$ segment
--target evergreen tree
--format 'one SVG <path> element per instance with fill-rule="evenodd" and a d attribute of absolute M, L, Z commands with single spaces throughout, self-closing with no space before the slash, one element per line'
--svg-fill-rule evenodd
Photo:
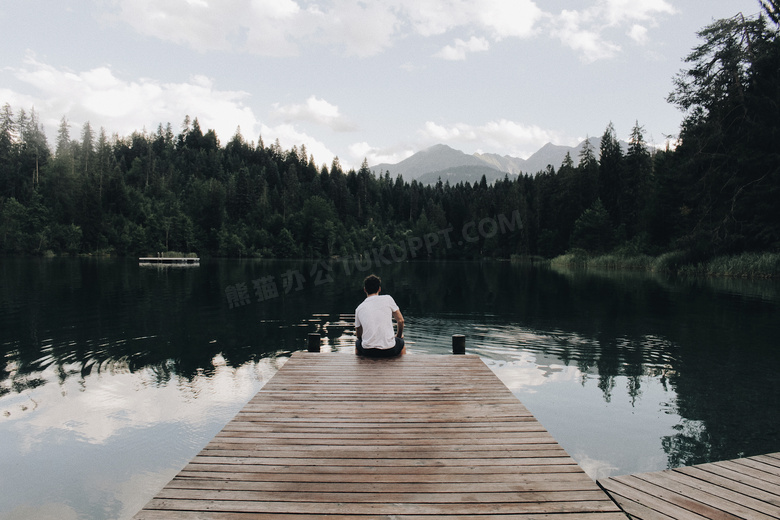
<path fill-rule="evenodd" d="M 669 100 L 686 113 L 679 138 L 682 142 L 675 153 L 681 167 L 681 174 L 692 181 L 684 185 L 686 204 L 692 214 L 691 225 L 680 238 L 683 246 L 708 254 L 748 249 L 780 248 L 780 219 L 773 207 L 780 190 L 780 162 L 776 151 L 780 148 L 780 134 L 777 123 L 780 117 L 780 44 L 777 27 L 770 29 L 764 16 L 748 18 L 741 15 L 717 21 L 701 30 L 698 36 L 703 40 L 685 60 L 691 67 L 678 75 Z M 777 12 L 775 3 L 767 2 L 763 7 L 769 16 Z"/>
<path fill-rule="evenodd" d="M 24 146 L 24 153 L 27 157 L 29 162 L 27 169 L 31 172 L 33 188 L 37 188 L 40 183 L 40 171 L 45 166 L 48 161 L 50 154 L 46 135 L 42 127 L 39 123 L 35 109 L 33 108 L 28 119 L 23 122 L 20 116 L 19 124 L 21 135 L 21 139 Z"/>
<path fill-rule="evenodd" d="M 593 205 L 593 206 L 584 211 L 574 224 L 574 228 L 571 239 L 571 247 L 576 248 L 583 249 L 591 253 L 600 254 L 611 250 L 614 244 L 614 232 L 609 214 L 599 198 Z"/>
<path fill-rule="evenodd" d="M 621 198 L 623 170 L 623 155 L 620 143 L 616 136 L 613 124 L 610 121 L 601 139 L 599 165 L 599 196 L 612 221 L 616 225 L 621 222 Z"/>
<path fill-rule="evenodd" d="M 589 138 L 587 136 L 579 156 L 579 160 L 577 168 L 581 176 L 583 199 L 585 202 L 584 207 L 588 207 L 595 201 L 598 196 L 599 190 L 599 163 L 594 150 Z"/>
<path fill-rule="evenodd" d="M 2 191 L 2 195 L 10 197 L 17 196 L 17 188 L 16 184 L 14 148 L 15 136 L 15 124 L 12 110 L 10 104 L 6 103 L 2 108 L 2 112 L 0 112 L 0 180 L 3 184 Z"/>
<path fill-rule="evenodd" d="M 57 158 L 70 158 L 70 154 L 72 153 L 72 148 L 69 129 L 69 124 L 66 118 L 63 116 L 61 120 L 57 135 L 56 154 Z"/>
<path fill-rule="evenodd" d="M 621 223 L 625 224 L 628 238 L 632 237 L 642 229 L 642 220 L 645 216 L 645 212 L 650 194 L 652 173 L 652 158 L 645 141 L 643 129 L 637 121 L 632 130 L 624 167 L 620 195 Z"/>
<path fill-rule="evenodd" d="M 81 139 L 81 170 L 84 175 L 90 175 L 91 171 L 94 152 L 94 134 L 91 125 L 88 121 L 83 124 Z"/>

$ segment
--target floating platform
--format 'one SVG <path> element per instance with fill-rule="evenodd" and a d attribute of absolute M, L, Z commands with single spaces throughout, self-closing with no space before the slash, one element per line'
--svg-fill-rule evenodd
<path fill-rule="evenodd" d="M 139 265 L 186 265 L 199 264 L 201 258 L 193 257 L 173 257 L 169 258 L 161 257 L 141 257 L 139 260 Z"/>
<path fill-rule="evenodd" d="M 730 519 L 771 520 L 780 518 L 780 452 L 766 455 L 698 465 L 662 471 L 601 479 L 597 481 L 631 517 L 636 520 L 677 519 L 683 520 Z"/>
<path fill-rule="evenodd" d="M 485 520 L 491 518 L 533 520 L 625 520 L 626 516 L 599 486 L 588 476 L 494 374 L 477 355 L 407 355 L 390 359 L 366 359 L 350 354 L 297 352 L 215 438 L 133 518 L 137 520 L 180 519 L 330 519 Z"/>

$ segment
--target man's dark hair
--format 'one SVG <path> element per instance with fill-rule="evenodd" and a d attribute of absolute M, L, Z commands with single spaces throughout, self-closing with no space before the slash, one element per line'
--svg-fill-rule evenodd
<path fill-rule="evenodd" d="M 367 294 L 374 294 L 378 292 L 380 288 L 381 284 L 381 279 L 377 276 L 372 274 L 368 276 L 364 279 L 364 289 Z"/>

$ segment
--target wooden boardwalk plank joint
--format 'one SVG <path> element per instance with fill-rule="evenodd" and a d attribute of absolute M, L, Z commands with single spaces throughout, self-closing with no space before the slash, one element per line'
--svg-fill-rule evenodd
<path fill-rule="evenodd" d="M 734 519 L 767 520 L 780 518 L 780 453 L 679 468 L 670 470 L 600 479 L 598 482 L 632 518 L 639 520 L 671 519 L 690 520 Z"/>

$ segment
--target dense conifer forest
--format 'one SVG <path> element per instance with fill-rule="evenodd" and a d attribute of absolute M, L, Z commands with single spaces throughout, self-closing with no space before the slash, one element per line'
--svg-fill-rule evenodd
<path fill-rule="evenodd" d="M 104 128 L 96 132 L 88 122 L 76 131 L 63 117 L 53 146 L 49 144 L 34 109 L 26 110 L 5 105 L 0 114 L 0 253 L 33 255 L 76 254 L 146 255 L 164 251 L 196 252 L 203 256 L 297 258 L 323 258 L 367 253 L 385 246 L 397 249 L 414 237 L 440 237 L 421 250 L 419 257 L 470 258 L 524 256 L 553 257 L 571 251 L 590 254 L 656 255 L 677 250 L 694 259 L 751 251 L 780 252 L 780 54 L 778 1 L 762 1 L 762 15 L 718 20 L 699 32 L 700 44 L 690 53 L 667 101 L 682 109 L 684 118 L 675 147 L 650 151 L 639 123 L 632 129 L 628 149 L 622 149 L 611 122 L 604 131 L 599 150 L 586 145 L 582 153 L 546 170 L 494 182 L 425 185 L 383 172 L 372 172 L 365 161 L 360 169 L 344 171 L 337 159 L 328 165 L 318 165 L 303 146 L 285 150 L 277 143 L 247 141 L 238 130 L 224 145 L 213 130 L 202 130 L 197 119 L 186 118 L 177 133 L 170 124 L 128 136 L 109 135 Z M 497 232 L 483 229 L 468 240 L 460 240 L 461 232 L 484 221 L 498 222 L 513 224 Z"/>

